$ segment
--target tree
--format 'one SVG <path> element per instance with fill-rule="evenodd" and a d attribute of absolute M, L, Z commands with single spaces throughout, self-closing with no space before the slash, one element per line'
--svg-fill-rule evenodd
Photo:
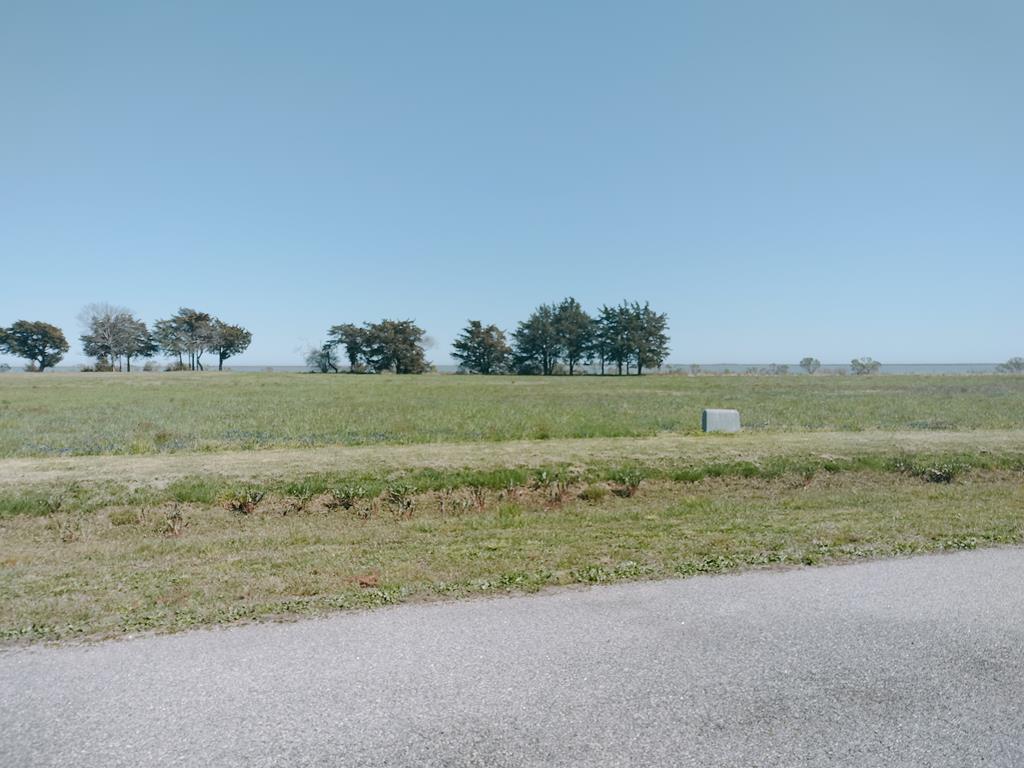
<path fill-rule="evenodd" d="M 252 338 L 252 333 L 240 326 L 228 324 L 214 318 L 211 325 L 211 331 L 209 345 L 210 350 L 218 355 L 218 370 L 223 370 L 223 362 L 234 355 L 243 353 L 250 345 Z"/>
<path fill-rule="evenodd" d="M 480 320 L 471 320 L 454 343 L 452 357 L 460 361 L 460 368 L 467 371 L 484 375 L 504 372 L 508 366 L 511 356 L 511 349 L 507 343 L 505 334 L 495 325 L 483 326 Z"/>
<path fill-rule="evenodd" d="M 183 334 L 183 330 L 174 318 L 163 320 L 158 320 L 154 325 L 153 337 L 159 349 L 168 357 L 177 357 L 179 369 L 185 368 L 183 358 L 186 348 L 186 344 Z"/>
<path fill-rule="evenodd" d="M 597 329 L 595 334 L 594 349 L 600 360 L 601 372 L 603 376 L 607 363 L 614 363 L 617 367 L 617 371 L 620 376 L 623 372 L 623 368 L 628 362 L 631 354 L 629 336 L 629 317 L 628 306 L 624 303 L 618 307 L 601 306 L 597 322 Z"/>
<path fill-rule="evenodd" d="M 556 308 L 551 305 L 540 305 L 526 321 L 520 322 L 513 335 L 514 345 L 514 359 L 517 370 L 522 373 L 538 372 L 544 375 L 551 375 L 558 360 L 564 352 L 559 332 L 555 322 Z"/>
<path fill-rule="evenodd" d="M 877 373 L 880 370 L 881 364 L 869 357 L 858 358 L 851 361 L 851 371 L 857 375 L 869 375 Z"/>
<path fill-rule="evenodd" d="M 351 372 L 368 369 L 378 373 L 388 371 L 401 374 L 412 373 L 423 373 L 431 368 L 425 357 L 425 331 L 410 320 L 385 320 L 375 324 L 365 323 L 360 327 L 350 324 L 332 326 L 328 332 L 328 346 L 335 348 L 339 345 L 345 346 Z"/>
<path fill-rule="evenodd" d="M 1004 363 L 997 366 L 996 371 L 1002 373 L 1020 373 L 1024 372 L 1024 357 L 1012 357 Z"/>
<path fill-rule="evenodd" d="M 799 366 L 805 370 L 807 374 L 812 375 L 822 366 L 819 360 L 813 357 L 805 357 L 800 361 Z"/>
<path fill-rule="evenodd" d="M 334 326 L 329 329 L 328 334 L 329 341 L 326 343 L 334 347 L 340 345 L 346 348 L 346 356 L 349 362 L 349 371 L 354 373 L 362 370 L 368 346 L 367 329 L 349 323 Z"/>
<path fill-rule="evenodd" d="M 668 314 L 654 312 L 646 301 L 642 307 L 635 301 L 630 308 L 629 338 L 631 342 L 632 352 L 637 368 L 637 375 L 642 375 L 643 368 L 660 368 L 668 352 L 669 338 L 666 333 Z"/>
<path fill-rule="evenodd" d="M 385 320 L 365 326 L 367 346 L 365 356 L 367 365 L 376 372 L 391 371 L 398 374 L 423 373 L 431 368 L 425 358 L 425 350 L 423 346 L 425 331 L 410 320 Z"/>
<path fill-rule="evenodd" d="M 119 361 L 120 354 L 116 350 L 122 345 L 124 332 L 121 326 L 121 318 L 130 317 L 130 312 L 125 308 L 103 303 L 94 303 L 86 306 L 79 312 L 78 319 L 86 331 L 80 338 L 85 354 L 97 360 L 96 370 L 113 370 Z"/>
<path fill-rule="evenodd" d="M 63 354 L 69 350 L 69 345 L 61 329 L 46 322 L 18 320 L 0 334 L 0 344 L 5 351 L 17 357 L 28 360 L 41 372 L 58 364 L 63 358 Z"/>
<path fill-rule="evenodd" d="M 80 336 L 84 353 L 97 359 L 96 370 L 114 370 L 114 365 L 121 371 L 121 358 L 125 357 L 127 372 L 131 372 L 131 360 L 135 357 L 151 357 L 157 352 L 157 344 L 143 321 L 139 320 L 127 309 L 106 304 L 90 304 L 80 312 L 79 319 L 86 328 L 86 333 Z"/>
<path fill-rule="evenodd" d="M 337 365 L 338 361 L 337 356 L 336 346 L 328 342 L 323 344 L 318 348 L 311 348 L 306 355 L 305 362 L 307 366 L 322 373 L 327 373 L 332 370 L 337 373 Z"/>
<path fill-rule="evenodd" d="M 584 311 L 578 301 L 570 297 L 565 299 L 555 308 L 553 322 L 558 343 L 568 368 L 569 376 L 573 375 L 576 365 L 582 361 L 588 360 L 593 353 L 595 330 L 594 320 Z"/>
<path fill-rule="evenodd" d="M 120 319 L 121 332 L 117 352 L 125 357 L 127 372 L 131 372 L 131 361 L 133 357 L 149 358 L 156 354 L 158 347 L 156 343 L 144 322 L 129 315 Z"/>
<path fill-rule="evenodd" d="M 155 325 L 157 340 L 161 349 L 169 356 L 177 356 L 180 364 L 184 355 L 188 355 L 188 370 L 204 370 L 201 359 L 203 353 L 212 348 L 214 319 L 210 314 L 189 308 L 180 308 L 178 312 L 167 320 L 159 320 Z"/>

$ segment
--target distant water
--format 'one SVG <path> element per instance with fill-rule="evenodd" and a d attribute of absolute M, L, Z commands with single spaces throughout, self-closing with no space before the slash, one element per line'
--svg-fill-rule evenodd
<path fill-rule="evenodd" d="M 974 373 L 994 373 L 999 363 L 950 363 L 888 364 L 883 363 L 879 371 L 884 374 L 951 374 Z M 742 373 L 752 368 L 760 369 L 769 367 L 767 363 L 756 364 L 744 363 L 723 364 L 698 364 L 701 371 L 717 373 L 731 372 Z M 850 364 L 822 364 L 820 372 L 850 372 Z M 667 366 L 662 370 L 689 372 L 690 365 L 672 364 Z M 806 373 L 796 364 L 788 364 L 790 374 L 802 374 Z"/>

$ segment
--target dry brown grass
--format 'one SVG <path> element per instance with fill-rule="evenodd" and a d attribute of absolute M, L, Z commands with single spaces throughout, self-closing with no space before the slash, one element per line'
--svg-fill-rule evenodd
<path fill-rule="evenodd" d="M 398 446 L 334 447 L 139 456 L 87 456 L 56 458 L 0 459 L 0 485 L 24 487 L 106 482 L 130 482 L 137 485 L 160 487 L 180 478 L 208 473 L 240 481 L 262 482 L 327 471 L 336 472 L 359 471 L 371 466 L 382 471 L 467 468 L 534 467 L 564 463 L 584 466 L 597 463 L 655 463 L 659 461 L 759 461 L 780 456 L 827 456 L 843 458 L 880 454 L 913 453 L 1024 453 L 1024 431 L 986 431 L 963 432 L 923 431 L 895 432 L 867 431 L 862 432 L 746 433 L 735 435 L 662 435 L 644 438 L 599 438 L 467 444 L 423 444 Z"/>

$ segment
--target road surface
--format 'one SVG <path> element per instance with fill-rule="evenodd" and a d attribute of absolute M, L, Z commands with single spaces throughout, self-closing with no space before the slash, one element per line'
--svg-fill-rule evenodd
<path fill-rule="evenodd" d="M 564 591 L 539 596 L 411 606 L 284 624 L 271 624 L 73 647 L 17 649 L 0 653 L 0 766 L 804 766 L 1024 766 L 1024 549 L 998 549 L 813 569 L 771 571 Z"/>

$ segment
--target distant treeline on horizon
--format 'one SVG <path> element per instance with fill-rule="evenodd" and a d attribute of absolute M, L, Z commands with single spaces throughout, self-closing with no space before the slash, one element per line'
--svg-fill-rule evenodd
<path fill-rule="evenodd" d="M 667 314 L 654 311 L 647 302 L 625 301 L 616 306 L 603 305 L 591 316 L 575 298 L 568 297 L 559 302 L 540 305 L 508 335 L 495 325 L 470 319 L 454 342 L 451 357 L 459 361 L 458 366 L 435 366 L 426 360 L 426 331 L 411 320 L 384 319 L 376 323 L 334 325 L 327 330 L 327 341 L 307 353 L 305 369 L 326 373 L 418 373 L 445 368 L 472 374 L 568 375 L 591 374 L 641 375 L 654 369 L 663 373 L 785 375 L 798 370 L 808 374 L 861 374 L 913 372 L 1024 372 L 1024 358 L 1014 357 L 1002 364 L 894 364 L 885 366 L 869 357 L 856 358 L 847 365 L 824 364 L 809 355 L 796 364 L 738 365 L 668 365 Z M 220 371 L 225 361 L 247 350 L 253 334 L 240 325 L 229 324 L 206 312 L 184 307 L 167 319 L 155 321 L 151 329 L 127 309 L 106 304 L 90 304 L 78 316 L 86 332 L 80 337 L 84 353 L 96 361 L 78 370 L 131 372 L 132 359 L 147 359 L 144 370 L 160 369 L 152 359 L 158 354 L 173 360 L 164 370 L 204 370 L 203 354 L 216 355 Z M 56 367 L 70 347 L 61 328 L 41 321 L 18 320 L 8 327 L 0 327 L 0 353 L 27 359 L 26 370 L 42 371 Z M 342 350 L 348 366 L 340 365 Z"/>

